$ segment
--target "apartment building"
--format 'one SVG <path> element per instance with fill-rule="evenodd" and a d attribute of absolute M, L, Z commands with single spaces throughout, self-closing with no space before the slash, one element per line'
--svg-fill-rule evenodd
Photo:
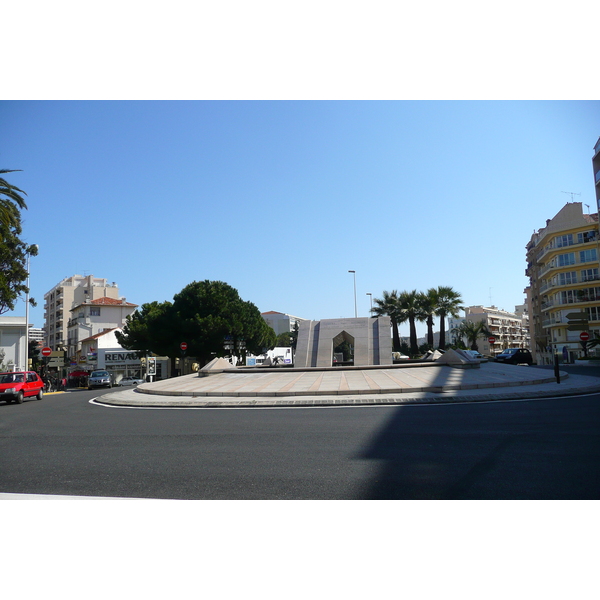
<path fill-rule="evenodd" d="M 110 283 L 105 279 L 97 278 L 92 275 L 86 276 L 74 275 L 64 279 L 44 295 L 45 341 L 47 345 L 54 349 L 67 344 L 69 313 L 72 307 L 76 304 L 104 297 L 119 299 L 119 290 L 116 283 Z"/>
<path fill-rule="evenodd" d="M 600 212 L 600 138 L 599 138 L 594 148 L 594 155 L 592 159 L 593 175 L 594 173 L 595 191 L 598 211 Z"/>
<path fill-rule="evenodd" d="M 539 364 L 552 364 L 555 352 L 567 356 L 571 361 L 583 355 L 583 349 L 580 342 L 581 329 L 576 329 L 569 322 L 573 313 L 584 314 L 588 320 L 587 330 L 591 335 L 600 333 L 600 293 L 598 213 L 584 214 L 581 202 L 567 203 L 552 219 L 547 220 L 546 226 L 533 234 L 527 246 L 527 268 L 525 274 L 530 278 L 530 284 L 526 290 L 531 319 L 530 328 L 534 358 Z"/>
<path fill-rule="evenodd" d="M 465 320 L 477 323 L 483 321 L 495 340 L 491 345 L 487 337 L 480 338 L 477 343 L 480 352 L 485 355 L 494 356 L 509 348 L 530 348 L 531 342 L 529 330 L 529 316 L 525 305 L 515 306 L 515 312 L 511 312 L 500 309 L 495 306 L 487 307 L 480 305 L 465 307 Z"/>

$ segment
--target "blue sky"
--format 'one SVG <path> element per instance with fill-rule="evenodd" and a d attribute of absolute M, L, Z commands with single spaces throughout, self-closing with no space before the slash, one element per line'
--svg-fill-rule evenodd
<path fill-rule="evenodd" d="M 0 102 L 1 166 L 23 172 L 11 174 L 9 181 L 27 192 L 28 210 L 24 212 L 24 239 L 40 246 L 39 256 L 31 260 L 31 290 L 39 305 L 29 313 L 34 326 L 43 326 L 43 295 L 63 278 L 78 272 L 117 281 L 121 294 L 134 303 L 169 300 L 189 282 L 206 279 L 226 281 L 262 311 L 275 310 L 313 320 L 354 315 L 353 277 L 347 270 L 355 269 L 359 317 L 368 315 L 370 293 L 379 298 L 383 290 L 425 289 L 448 284 L 460 292 L 466 305 L 491 303 L 510 311 L 524 300 L 525 246 L 531 235 L 572 198 L 594 208 L 595 200 L 591 162 L 594 145 L 600 135 L 600 101 L 4 101 Z M 22 301 L 13 314 L 25 314 Z"/>

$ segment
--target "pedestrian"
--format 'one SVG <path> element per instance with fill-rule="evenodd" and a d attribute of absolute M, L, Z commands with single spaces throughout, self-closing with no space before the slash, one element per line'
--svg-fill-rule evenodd
<path fill-rule="evenodd" d="M 66 391 L 67 387 L 67 381 L 65 377 L 63 377 L 62 380 L 62 389 Z"/>

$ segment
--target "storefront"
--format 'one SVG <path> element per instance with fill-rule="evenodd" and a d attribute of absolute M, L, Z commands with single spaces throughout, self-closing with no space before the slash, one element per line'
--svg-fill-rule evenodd
<path fill-rule="evenodd" d="M 144 378 L 145 374 L 143 371 L 142 364 L 137 352 L 131 352 L 121 349 L 103 349 L 99 348 L 98 351 L 97 369 L 106 369 L 109 373 L 114 384 L 118 384 L 123 377 L 129 377 Z"/>

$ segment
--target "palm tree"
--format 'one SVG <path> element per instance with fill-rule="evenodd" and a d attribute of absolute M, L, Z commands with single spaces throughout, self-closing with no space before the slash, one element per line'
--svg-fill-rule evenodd
<path fill-rule="evenodd" d="M 27 205 L 20 194 L 28 195 L 22 190 L 10 184 L 2 177 L 0 177 L 0 224 L 10 227 L 19 222 L 19 214 L 17 206 L 21 209 L 27 209 Z M 15 172 L 15 170 L 0 169 L 0 176 L 9 173 Z"/>
<path fill-rule="evenodd" d="M 423 321 L 427 319 L 427 314 L 423 307 L 423 299 L 424 295 L 416 290 L 401 292 L 399 296 L 400 315 L 399 322 L 409 321 L 409 330 L 410 352 L 412 356 L 418 354 L 418 349 L 416 329 L 416 321 Z"/>
<path fill-rule="evenodd" d="M 437 302 L 435 314 L 440 317 L 440 337 L 439 348 L 444 351 L 446 347 L 445 332 L 445 320 L 447 316 L 459 317 L 458 312 L 464 308 L 461 304 L 462 300 L 460 293 L 456 292 L 451 286 L 438 286 L 437 291 Z"/>
<path fill-rule="evenodd" d="M 463 321 L 459 327 L 457 327 L 459 335 L 465 337 L 470 345 L 470 349 L 473 350 L 478 351 L 477 340 L 480 337 L 488 337 L 492 335 L 485 322 L 483 319 L 481 321 L 476 323 L 471 321 Z"/>
<path fill-rule="evenodd" d="M 391 293 L 387 291 L 383 291 L 383 299 L 373 299 L 376 306 L 371 309 L 373 317 L 384 316 L 389 316 L 391 321 L 392 328 L 393 350 L 395 352 L 400 352 L 400 339 L 398 326 L 399 324 L 399 315 L 398 292 L 394 289 Z"/>
<path fill-rule="evenodd" d="M 430 288 L 427 292 L 422 294 L 421 302 L 423 311 L 426 315 L 427 333 L 427 343 L 430 348 L 433 348 L 434 344 L 434 315 L 436 314 L 437 298 L 437 290 L 434 288 Z"/>

